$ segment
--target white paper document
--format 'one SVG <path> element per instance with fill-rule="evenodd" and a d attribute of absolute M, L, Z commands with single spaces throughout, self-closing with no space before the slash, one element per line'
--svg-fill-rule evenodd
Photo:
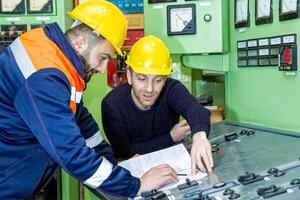
<path fill-rule="evenodd" d="M 184 183 L 186 178 L 188 178 L 191 180 L 198 180 L 208 175 L 199 171 L 195 176 L 191 176 L 191 158 L 189 154 L 183 144 L 179 144 L 174 146 L 164 149 L 150 153 L 138 156 L 122 162 L 118 164 L 130 171 L 132 175 L 139 178 L 147 171 L 153 167 L 162 164 L 167 164 L 174 168 L 178 174 L 187 174 L 187 176 L 178 176 L 179 182 L 175 184 L 168 184 L 161 189 L 169 189 L 176 186 L 176 185 Z"/>

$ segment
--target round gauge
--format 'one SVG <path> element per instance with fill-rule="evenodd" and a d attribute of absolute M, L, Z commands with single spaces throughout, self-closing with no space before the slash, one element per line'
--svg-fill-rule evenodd
<path fill-rule="evenodd" d="M 256 3 L 256 18 L 261 18 L 270 17 L 271 13 L 271 0 L 257 0 Z"/>
<path fill-rule="evenodd" d="M 281 14 L 284 13 L 292 12 L 296 12 L 297 10 L 297 0 L 281 0 Z"/>
<path fill-rule="evenodd" d="M 178 5 L 168 6 L 167 14 L 168 24 L 168 35 L 192 34 L 196 33 L 195 12 L 195 5 L 193 4 L 186 4 L 184 5 Z"/>
<path fill-rule="evenodd" d="M 236 22 L 246 21 L 248 18 L 248 0 L 236 0 L 236 10 L 235 8 L 236 16 Z"/>

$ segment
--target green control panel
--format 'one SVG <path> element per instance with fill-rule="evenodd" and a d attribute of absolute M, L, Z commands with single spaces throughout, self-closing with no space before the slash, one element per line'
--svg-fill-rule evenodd
<path fill-rule="evenodd" d="M 73 1 L 45 0 L 0 0 L 0 50 L 11 43 L 17 37 L 24 32 L 33 28 L 39 27 L 49 23 L 57 22 L 64 31 L 71 25 L 71 19 L 67 16 L 67 12 L 73 8 Z"/>
<path fill-rule="evenodd" d="M 222 53 L 228 51 L 228 26 L 226 25 L 228 22 L 228 1 L 220 0 L 201 1 L 197 0 L 191 1 L 180 0 L 174 1 L 165 0 L 165 1 L 144 0 L 145 30 L 145 35 L 149 35 L 152 34 L 157 36 L 165 42 L 169 48 L 172 54 L 177 54 Z"/>
<path fill-rule="evenodd" d="M 260 67 L 264 66 L 266 67 L 273 66 L 278 67 L 279 62 L 278 56 L 283 46 L 296 46 L 296 34 L 288 34 L 290 35 L 275 36 L 263 38 L 253 38 L 246 40 L 237 42 L 237 59 L 238 57 L 237 63 L 238 67 Z M 283 69 L 287 70 L 287 67 L 283 68 Z M 282 51 L 287 51 L 286 49 Z M 289 59 L 284 59 L 287 60 Z"/>

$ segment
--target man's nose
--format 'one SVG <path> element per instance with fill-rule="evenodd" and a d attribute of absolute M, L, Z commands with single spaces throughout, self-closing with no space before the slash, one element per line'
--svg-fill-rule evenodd
<path fill-rule="evenodd" d="M 106 70 L 108 65 L 109 59 L 106 59 L 102 61 L 99 67 L 95 68 L 97 69 L 97 72 L 99 72 L 103 74 Z"/>
<path fill-rule="evenodd" d="M 150 81 L 147 82 L 146 90 L 147 92 L 152 93 L 154 88 L 153 83 Z"/>

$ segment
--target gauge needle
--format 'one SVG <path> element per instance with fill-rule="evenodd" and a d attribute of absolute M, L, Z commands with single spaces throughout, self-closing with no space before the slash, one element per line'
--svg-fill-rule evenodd
<path fill-rule="evenodd" d="M 175 15 L 182 21 L 185 26 L 189 23 L 187 21 L 182 19 L 178 14 Z"/>
<path fill-rule="evenodd" d="M 282 1 L 284 6 L 287 10 L 288 11 L 290 11 L 284 0 Z"/>

